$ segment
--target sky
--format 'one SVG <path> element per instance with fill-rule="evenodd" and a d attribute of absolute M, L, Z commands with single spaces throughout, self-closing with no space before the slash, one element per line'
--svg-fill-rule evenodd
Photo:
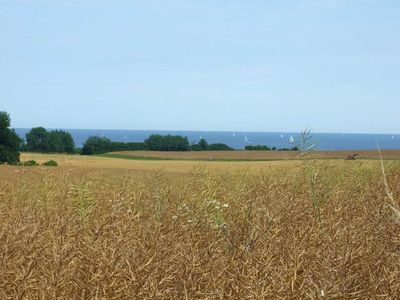
<path fill-rule="evenodd" d="M 161 130 L 260 131 L 299 131 L 308 127 L 315 132 L 362 133 L 400 133 L 400 1 L 370 0 L 147 0 L 140 1 L 129 0 L 0 0 L 0 109 L 10 113 L 13 127 L 19 128 L 26 127 Z"/>

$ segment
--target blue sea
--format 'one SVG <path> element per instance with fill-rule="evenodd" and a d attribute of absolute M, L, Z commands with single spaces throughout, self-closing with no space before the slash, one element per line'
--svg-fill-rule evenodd
<path fill-rule="evenodd" d="M 62 129 L 71 133 L 77 147 L 82 147 L 86 139 L 90 136 L 104 136 L 114 141 L 125 142 L 142 142 L 152 134 L 160 134 L 164 135 L 169 134 L 187 136 L 190 142 L 198 142 L 200 138 L 204 138 L 210 143 L 224 143 L 235 149 L 242 149 L 247 145 L 267 145 L 271 147 L 284 148 L 294 147 L 293 141 L 296 142 L 300 136 L 300 132 L 229 132 L 207 131 L 167 131 L 145 130 L 102 130 L 96 129 L 92 130 L 88 129 Z M 377 149 L 378 144 L 381 149 L 400 149 L 400 134 L 364 134 L 320 133 L 312 133 L 312 140 L 317 150 L 366 150 Z M 16 131 L 19 136 L 23 138 L 30 129 L 26 128 L 17 128 Z"/>

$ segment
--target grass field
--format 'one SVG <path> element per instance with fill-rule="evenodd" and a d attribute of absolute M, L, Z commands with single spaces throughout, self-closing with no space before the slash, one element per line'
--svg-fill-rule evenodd
<path fill-rule="evenodd" d="M 378 160 L 319 160 L 228 162 L 217 161 L 137 160 L 115 158 L 34 154 L 22 155 L 23 160 L 34 159 L 41 163 L 52 158 L 60 163 L 59 167 L 28 167 L 0 166 L 0 299 L 7 299 L 311 299 L 397 299 L 400 292 L 400 216 L 395 214 L 399 206 L 400 192 L 400 161 L 385 160 L 387 191 Z"/>

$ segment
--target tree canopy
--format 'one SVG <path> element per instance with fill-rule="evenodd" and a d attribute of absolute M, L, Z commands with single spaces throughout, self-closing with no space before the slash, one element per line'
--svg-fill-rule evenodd
<path fill-rule="evenodd" d="M 70 133 L 60 130 L 55 130 L 48 132 L 45 128 L 41 127 L 37 127 L 31 129 L 26 135 L 26 151 L 38 152 L 67 153 L 73 153 L 75 146 L 73 139 Z"/>
<path fill-rule="evenodd" d="M 142 142 L 130 142 L 126 143 L 120 142 L 114 142 L 107 138 L 103 137 L 95 136 L 90 136 L 86 141 L 82 149 L 82 154 L 84 155 L 101 154 L 109 152 L 118 151 L 134 151 L 147 150 L 149 149 L 147 144 Z"/>
<path fill-rule="evenodd" d="M 221 143 L 208 144 L 208 143 L 205 139 L 201 138 L 199 142 L 196 144 L 192 144 L 191 146 L 191 150 L 194 151 L 229 151 L 234 149 L 225 144 Z"/>
<path fill-rule="evenodd" d="M 190 145 L 188 140 L 187 137 L 180 136 L 164 135 L 166 136 L 154 134 L 156 135 L 151 135 L 147 140 L 146 138 L 145 142 L 148 146 L 150 151 L 190 151 Z"/>
<path fill-rule="evenodd" d="M 153 134 L 143 142 L 130 142 L 126 143 L 120 142 L 114 142 L 107 138 L 103 137 L 93 136 L 88 138 L 85 143 L 81 153 L 84 155 L 101 154 L 116 151 L 143 151 L 147 150 L 154 151 L 212 151 L 234 150 L 226 144 L 219 143 L 213 144 L 208 144 L 206 140 L 202 139 L 196 144 L 190 145 L 187 138 L 182 136 L 164 135 Z"/>
<path fill-rule="evenodd" d="M 0 163 L 7 163 L 14 164 L 19 162 L 20 156 L 19 150 L 20 146 L 21 140 L 15 132 L 14 130 L 9 128 L 11 120 L 9 115 L 7 112 L 1 111 L 0 114 Z"/>
<path fill-rule="evenodd" d="M 234 149 L 225 144 L 221 143 L 215 143 L 213 144 L 209 144 L 207 150 L 210 151 L 229 151 L 234 150 Z"/>
<path fill-rule="evenodd" d="M 48 144 L 48 134 L 45 128 L 41 127 L 35 127 L 37 128 L 32 128 L 26 135 L 26 147 L 28 151 L 37 152 L 48 152 L 49 145 Z"/>
<path fill-rule="evenodd" d="M 208 142 L 204 139 L 203 138 L 196 144 L 192 144 L 191 146 L 191 150 L 194 151 L 206 151 L 208 148 Z"/>
<path fill-rule="evenodd" d="M 85 155 L 100 154 L 104 153 L 112 151 L 111 150 L 111 140 L 107 138 L 103 137 L 96 136 L 92 136 L 87 139 L 82 149 L 82 154 Z"/>

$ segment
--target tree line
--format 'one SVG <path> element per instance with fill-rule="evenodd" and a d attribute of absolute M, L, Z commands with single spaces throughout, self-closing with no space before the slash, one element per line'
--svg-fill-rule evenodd
<path fill-rule="evenodd" d="M 36 127 L 31 129 L 25 136 L 25 140 L 22 140 L 10 126 L 10 115 L 6 112 L 0 112 L 0 163 L 9 163 L 13 164 L 19 162 L 20 155 L 20 151 L 48 153 L 65 153 L 69 154 L 74 153 L 86 155 L 101 154 L 109 152 L 122 151 L 229 151 L 234 149 L 223 143 L 217 143 L 209 144 L 204 138 L 200 139 L 198 143 L 190 143 L 187 137 L 176 135 L 163 135 L 155 134 L 151 135 L 143 142 L 115 142 L 105 137 L 93 136 L 89 137 L 85 142 L 82 149 L 75 148 L 75 143 L 70 133 L 62 130 L 54 130 L 48 131 L 42 127 Z M 287 150 L 298 151 L 298 147 L 288 148 L 280 148 L 270 147 L 263 145 L 249 145 L 244 148 L 248 150 L 279 151 Z"/>
<path fill-rule="evenodd" d="M 234 149 L 225 144 L 221 143 L 217 143 L 209 144 L 208 143 L 205 139 L 202 138 L 197 144 L 192 144 L 191 146 L 191 150 L 194 151 L 229 151 L 234 150 Z"/>
<path fill-rule="evenodd" d="M 139 150 L 145 151 L 150 149 L 146 143 L 136 142 L 130 142 L 126 143 L 120 142 L 114 142 L 109 139 L 105 137 L 91 136 L 86 141 L 80 153 L 84 155 L 103 154 L 108 152 L 123 151 L 141 151 Z"/>
<path fill-rule="evenodd" d="M 35 127 L 30 130 L 26 135 L 26 143 L 23 143 L 21 149 L 23 151 L 35 152 L 50 153 L 66 153 L 70 154 L 75 152 L 75 146 L 74 141 L 70 133 L 65 131 L 60 130 L 56 130 L 48 131 L 42 127 Z"/>
<path fill-rule="evenodd" d="M 105 137 L 93 136 L 89 137 L 85 142 L 82 149 L 76 149 L 73 139 L 70 133 L 62 130 L 56 130 L 48 131 L 42 127 L 34 127 L 25 135 L 25 141 L 20 140 L 20 150 L 28 152 L 53 153 L 65 153 L 69 154 L 74 153 L 86 155 L 101 154 L 109 152 L 122 151 L 211 151 L 232 150 L 234 149 L 222 143 L 208 144 L 206 140 L 201 139 L 198 144 L 190 144 L 187 137 L 176 135 L 165 135 L 153 134 L 143 142 L 115 142 Z"/>
<path fill-rule="evenodd" d="M 298 145 L 290 148 L 283 148 L 269 147 L 265 145 L 247 145 L 246 147 L 245 145 L 245 150 L 254 151 L 299 151 Z"/>
<path fill-rule="evenodd" d="M 107 152 L 124 151 L 199 151 L 211 151 L 234 150 L 225 144 L 219 143 L 213 144 L 209 144 L 203 138 L 196 144 L 190 144 L 187 137 L 176 135 L 165 135 L 153 134 L 143 142 L 132 142 L 126 143 L 118 142 L 114 142 L 105 137 L 92 136 L 87 139 L 82 149 L 82 155 L 102 154 Z"/>
<path fill-rule="evenodd" d="M 60 130 L 47 131 L 44 127 L 36 127 L 31 129 L 25 136 L 25 141 L 20 138 L 16 133 L 15 130 L 10 128 L 11 121 L 10 116 L 6 111 L 0 111 L 0 163 L 18 164 L 20 160 L 20 152 L 23 151 L 47 153 L 66 153 L 70 154 L 75 152 L 75 146 L 74 141 L 70 133 Z"/>

